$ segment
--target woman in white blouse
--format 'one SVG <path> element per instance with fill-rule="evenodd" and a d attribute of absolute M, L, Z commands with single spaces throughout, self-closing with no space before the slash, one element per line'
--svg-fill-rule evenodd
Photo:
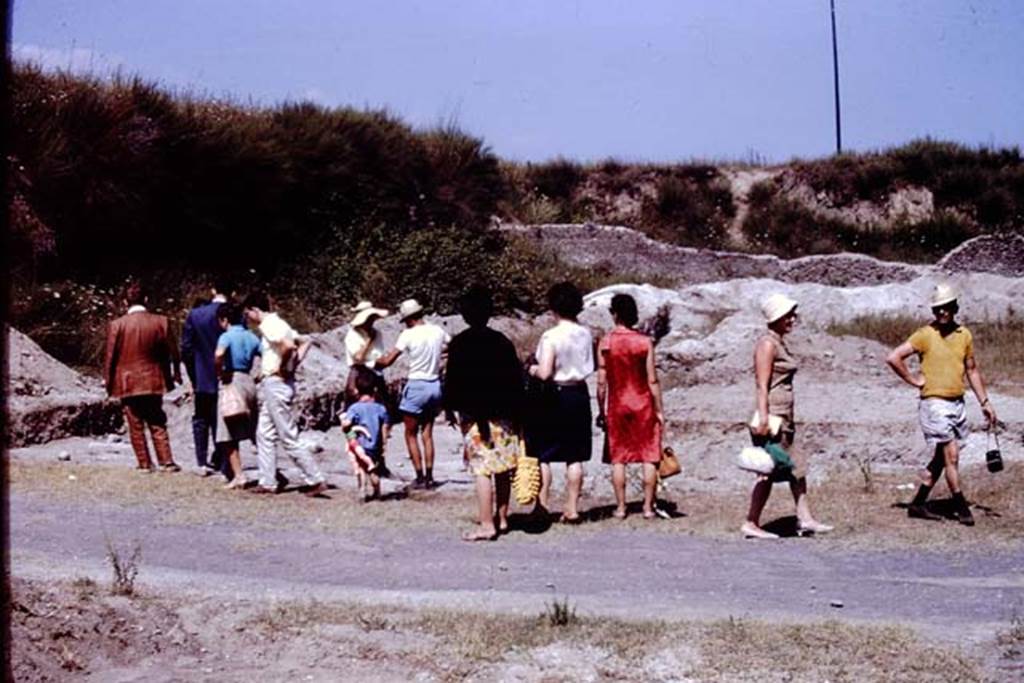
<path fill-rule="evenodd" d="M 548 509 L 552 475 L 551 463 L 559 462 L 566 463 L 567 494 L 561 522 L 573 524 L 580 521 L 578 503 L 584 477 L 583 462 L 590 460 L 592 445 L 592 417 L 589 392 L 585 380 L 594 370 L 594 343 L 590 331 L 575 320 L 583 307 L 582 295 L 573 284 L 565 282 L 554 285 L 548 293 L 549 307 L 557 318 L 557 323 L 542 335 L 536 354 L 537 362 L 528 367 L 529 375 L 547 383 L 548 399 L 543 407 L 534 411 L 534 424 L 527 426 L 529 453 L 540 460 L 542 480 L 538 503 L 544 510 Z"/>

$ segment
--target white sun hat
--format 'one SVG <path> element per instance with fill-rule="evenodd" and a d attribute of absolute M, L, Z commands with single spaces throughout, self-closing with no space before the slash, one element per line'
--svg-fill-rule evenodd
<path fill-rule="evenodd" d="M 779 293 L 775 293 L 766 298 L 762 303 L 761 310 L 767 323 L 772 323 L 780 319 L 791 312 L 797 307 L 798 303 L 784 294 Z"/>
<path fill-rule="evenodd" d="M 364 324 L 372 316 L 377 316 L 382 318 L 388 316 L 388 311 L 384 309 L 374 307 L 372 303 L 364 300 L 359 302 L 353 310 L 354 315 L 350 322 L 351 327 L 358 327 Z"/>
<path fill-rule="evenodd" d="M 941 283 L 936 285 L 933 291 L 931 299 L 930 306 L 934 308 L 957 300 L 958 296 L 956 291 L 952 285 Z"/>
<path fill-rule="evenodd" d="M 400 304 L 399 311 L 400 318 L 403 322 L 409 318 L 423 312 L 423 306 L 415 299 L 407 299 Z"/>

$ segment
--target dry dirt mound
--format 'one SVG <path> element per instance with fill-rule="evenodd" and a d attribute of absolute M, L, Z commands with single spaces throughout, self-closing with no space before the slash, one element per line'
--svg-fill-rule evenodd
<path fill-rule="evenodd" d="M 11 578 L 13 598 L 10 611 L 11 641 L 11 667 L 14 681 L 57 681 L 88 676 L 93 672 L 108 672 L 111 668 L 130 664 L 137 665 L 149 658 L 171 651 L 178 655 L 197 655 L 199 648 L 193 636 L 183 630 L 179 616 L 162 603 L 109 595 L 89 579 L 81 579 L 72 584 L 56 583 L 44 584 Z"/>
<path fill-rule="evenodd" d="M 1024 235 L 983 235 L 967 241 L 953 250 L 937 263 L 938 267 L 951 272 L 986 272 L 1011 277 L 1024 277 Z"/>
<path fill-rule="evenodd" d="M 634 282 L 669 279 L 679 285 L 715 282 L 740 278 L 769 278 L 785 282 L 819 282 L 835 286 L 856 286 L 909 281 L 926 272 L 926 268 L 894 262 L 889 262 L 858 254 L 817 255 L 788 260 L 769 255 L 756 255 L 682 247 L 657 241 L 629 228 L 618 226 L 601 226 L 589 224 L 555 224 L 528 226 L 503 226 L 509 233 L 523 236 L 553 250 L 568 263 L 579 266 L 601 268 Z"/>
<path fill-rule="evenodd" d="M 9 445 L 14 447 L 45 442 L 68 436 L 102 434 L 117 430 L 122 422 L 120 407 L 115 401 L 108 400 L 100 381 L 85 376 L 64 365 L 48 354 L 28 337 L 12 328 L 8 328 L 9 349 L 8 432 Z"/>

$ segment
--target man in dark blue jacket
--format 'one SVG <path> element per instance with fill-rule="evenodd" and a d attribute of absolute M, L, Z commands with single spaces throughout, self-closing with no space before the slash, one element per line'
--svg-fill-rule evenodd
<path fill-rule="evenodd" d="M 185 322 L 181 346 L 181 355 L 193 388 L 194 400 L 194 412 L 192 422 L 194 442 L 198 472 L 202 476 L 208 476 L 219 470 L 223 471 L 228 465 L 214 452 L 212 458 L 208 458 L 210 440 L 216 443 L 215 436 L 217 409 L 218 379 L 214 367 L 214 355 L 218 338 L 222 332 L 217 316 L 218 307 L 235 293 L 232 284 L 219 280 L 211 290 L 213 296 L 212 301 L 197 306 L 190 311 Z"/>

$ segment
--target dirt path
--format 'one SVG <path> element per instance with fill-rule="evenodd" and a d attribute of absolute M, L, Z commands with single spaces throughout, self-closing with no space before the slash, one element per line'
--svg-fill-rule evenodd
<path fill-rule="evenodd" d="M 539 536 L 516 531 L 496 544 L 468 544 L 458 540 L 454 529 L 353 529 L 337 532 L 268 528 L 224 517 L 199 524 L 169 522 L 167 506 L 122 506 L 54 501 L 41 494 L 11 492 L 10 542 L 14 575 L 29 578 L 71 578 L 81 575 L 107 580 L 105 539 L 141 539 L 144 551 L 140 583 L 168 587 L 188 587 L 253 596 L 335 599 L 536 613 L 552 597 L 568 596 L 583 612 L 635 618 L 676 618 L 750 616 L 791 620 L 835 618 L 906 623 L 950 637 L 990 635 L 1024 606 L 1024 555 L 1019 548 L 966 553 L 841 551 L 813 540 L 789 539 L 773 544 L 712 540 L 639 529 L 617 530 L 612 522 L 600 522 L 600 534 L 558 526 Z M 310 501 L 310 515 L 318 505 L 344 504 L 336 501 Z"/>

